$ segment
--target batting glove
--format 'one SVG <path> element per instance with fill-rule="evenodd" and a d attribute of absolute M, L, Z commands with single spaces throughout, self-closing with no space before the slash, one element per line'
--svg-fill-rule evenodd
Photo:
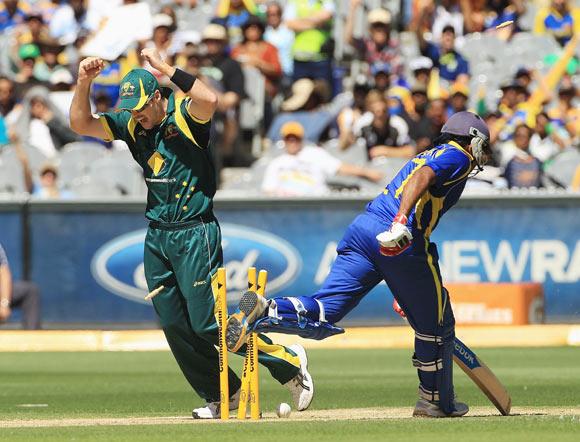
<path fill-rule="evenodd" d="M 408 220 L 406 216 L 402 214 L 397 214 L 389 230 L 381 233 L 376 236 L 377 241 L 379 242 L 380 253 L 385 256 L 397 256 L 411 246 L 412 240 L 412 234 L 406 225 Z"/>

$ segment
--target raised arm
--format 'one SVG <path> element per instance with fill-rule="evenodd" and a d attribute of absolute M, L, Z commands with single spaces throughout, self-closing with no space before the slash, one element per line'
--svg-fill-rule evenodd
<path fill-rule="evenodd" d="M 344 35 L 344 39 L 347 44 L 354 45 L 353 27 L 354 29 L 354 18 L 357 10 L 362 4 L 364 0 L 351 0 L 350 3 L 349 12 L 347 15 L 345 24 Z"/>
<path fill-rule="evenodd" d="M 108 140 L 108 136 L 98 117 L 94 116 L 91 112 L 89 97 L 90 93 L 90 89 L 93 79 L 97 77 L 104 68 L 104 64 L 103 60 L 94 57 L 90 57 L 82 60 L 79 66 L 78 79 L 70 109 L 70 126 L 73 131 L 80 135 L 89 136 Z"/>
<path fill-rule="evenodd" d="M 161 57 L 157 50 L 153 48 L 146 48 L 141 51 L 141 55 L 147 60 L 152 67 L 170 78 L 172 82 L 178 86 L 191 100 L 188 108 L 191 115 L 197 119 L 203 121 L 211 119 L 217 107 L 218 101 L 217 94 L 208 86 L 199 79 L 166 63 Z"/>

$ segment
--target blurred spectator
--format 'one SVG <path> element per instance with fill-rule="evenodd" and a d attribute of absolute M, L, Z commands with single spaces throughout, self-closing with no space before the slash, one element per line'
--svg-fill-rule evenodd
<path fill-rule="evenodd" d="M 376 182 L 380 181 L 383 177 L 380 173 L 374 170 L 345 163 L 334 157 L 325 150 L 315 145 L 304 145 L 304 127 L 292 120 L 283 125 L 280 131 L 280 135 L 284 141 L 285 152 L 271 161 L 267 166 L 261 190 L 270 195 L 283 196 L 317 196 L 328 194 L 329 190 L 325 180 L 336 175 L 342 175 L 360 177 Z"/>
<path fill-rule="evenodd" d="M 347 149 L 350 146 L 355 142 L 354 129 L 365 111 L 365 100 L 370 87 L 365 83 L 358 83 L 354 85 L 353 94 L 353 102 L 352 106 L 345 107 L 339 114 L 337 118 L 337 123 L 339 130 L 339 146 L 341 150 Z"/>
<path fill-rule="evenodd" d="M 523 87 L 527 89 L 531 86 L 532 82 L 532 71 L 524 67 L 520 67 L 517 71 L 514 78 L 515 78 L 515 82 L 519 84 Z"/>
<path fill-rule="evenodd" d="M 533 130 L 525 125 L 518 125 L 514 133 L 514 144 L 516 148 L 513 156 L 507 163 L 504 174 L 508 184 L 508 188 L 538 188 L 542 187 L 542 163 L 529 152 L 530 142 Z"/>
<path fill-rule="evenodd" d="M 74 80 L 69 70 L 62 68 L 56 70 L 51 74 L 50 81 L 50 89 L 51 91 L 49 95 L 50 100 L 67 121 L 70 109 L 70 105 L 72 100 L 73 94 L 72 87 Z"/>
<path fill-rule="evenodd" d="M 293 67 L 292 48 L 295 36 L 293 31 L 288 28 L 282 21 L 283 10 L 281 5 L 276 0 L 268 3 L 266 12 L 267 22 L 267 27 L 264 36 L 265 40 L 275 46 L 278 50 L 279 57 L 285 77 L 292 77 L 293 73 Z"/>
<path fill-rule="evenodd" d="M 409 136 L 415 142 L 417 152 L 421 152 L 430 145 L 431 141 L 437 134 L 432 121 L 428 116 L 429 104 L 426 87 L 418 84 L 411 89 L 411 95 L 413 102 L 413 107 L 412 112 L 405 112 L 403 117 L 409 128 Z"/>
<path fill-rule="evenodd" d="M 10 139 L 22 168 L 25 185 L 27 192 L 33 196 L 43 199 L 67 199 L 72 197 L 72 192 L 61 188 L 58 182 L 58 171 L 56 166 L 51 163 L 46 163 L 42 165 L 39 171 L 39 181 L 34 181 L 33 174 L 27 156 L 23 148 L 20 137 L 16 131 L 10 131 Z"/>
<path fill-rule="evenodd" d="M 49 95 L 49 91 L 43 87 L 36 87 L 29 90 L 24 97 L 22 111 L 17 123 L 16 128 L 18 134 L 27 134 L 29 138 L 25 141 L 31 146 L 36 148 L 49 158 L 55 156 L 57 151 L 70 142 L 78 141 L 81 139 L 70 129 L 68 124 L 56 107 L 50 100 Z"/>
<path fill-rule="evenodd" d="M 460 0 L 460 3 L 464 21 L 464 29 L 466 33 L 481 32 L 485 31 L 485 22 L 487 14 L 487 0 Z"/>
<path fill-rule="evenodd" d="M 6 77 L 0 75 L 0 114 L 3 118 L 7 126 L 15 123 L 18 117 L 20 110 L 20 106 L 17 102 L 14 83 L 13 81 Z"/>
<path fill-rule="evenodd" d="M 38 71 L 43 69 L 36 66 L 41 63 L 39 47 L 33 44 L 24 44 L 19 49 L 18 54 L 20 61 L 19 72 L 14 76 L 18 96 L 22 97 L 27 90 L 33 86 L 45 84 L 39 76 Z"/>
<path fill-rule="evenodd" d="M 242 27 L 243 33 L 243 42 L 232 50 L 231 57 L 235 59 L 243 65 L 250 66 L 257 69 L 264 75 L 266 82 L 265 86 L 266 90 L 264 121 L 265 126 L 269 127 L 273 117 L 272 105 L 272 101 L 277 94 L 282 71 L 276 47 L 269 43 L 264 41 L 263 37 L 265 29 L 265 25 L 257 16 L 251 16 Z"/>
<path fill-rule="evenodd" d="M 305 130 L 305 138 L 312 142 L 318 142 L 323 138 L 330 124 L 334 122 L 335 116 L 332 115 L 324 105 L 330 97 L 330 89 L 327 82 L 322 80 L 315 81 L 306 78 L 296 81 L 292 86 L 292 93 L 281 105 L 282 112 L 276 116 L 272 124 L 268 130 L 267 138 L 273 141 L 278 141 L 280 134 L 280 128 L 286 123 L 290 121 L 295 121 L 301 124 Z"/>
<path fill-rule="evenodd" d="M 556 107 L 551 110 L 549 114 L 551 119 L 555 122 L 559 124 L 567 130 L 572 138 L 580 136 L 580 109 L 575 101 L 577 94 L 577 89 L 572 83 L 570 86 L 562 87 L 557 94 L 559 99 Z"/>
<path fill-rule="evenodd" d="M 447 25 L 442 29 L 441 41 L 438 45 L 426 41 L 422 33 L 418 31 L 417 36 L 419 41 L 422 54 L 430 58 L 435 66 L 439 69 L 439 74 L 441 79 L 451 82 L 460 81 L 467 84 L 469 77 L 469 66 L 467 60 L 455 50 L 455 31 L 453 26 Z"/>
<path fill-rule="evenodd" d="M 369 124 L 360 129 L 360 137 L 364 142 L 366 146 L 369 159 L 385 157 L 410 158 L 416 154 L 414 147 L 409 144 L 408 131 L 407 125 L 401 117 L 389 114 L 388 104 L 385 99 L 380 96 L 375 96 L 370 93 L 367 99 L 367 109 L 372 118 Z"/>
<path fill-rule="evenodd" d="M 536 117 L 535 133 L 530 140 L 530 153 L 541 161 L 544 162 L 555 156 L 569 144 L 570 140 L 566 130 L 562 128 L 559 124 L 553 123 L 545 112 L 541 112 Z"/>
<path fill-rule="evenodd" d="M 153 47 L 158 51 L 162 58 L 172 64 L 173 56 L 175 55 L 176 49 L 172 47 L 172 34 L 175 27 L 174 19 L 170 15 L 163 13 L 153 15 L 153 36 L 151 40 L 147 42 L 144 47 Z M 162 80 L 163 74 L 153 68 L 145 61 L 144 67 L 158 78 L 158 80 Z"/>
<path fill-rule="evenodd" d="M 446 101 L 442 98 L 438 98 L 430 101 L 427 112 L 427 115 L 431 121 L 432 126 L 435 134 L 440 133 L 443 126 L 447 120 L 447 105 Z"/>
<path fill-rule="evenodd" d="M 449 102 L 448 117 L 455 113 L 468 110 L 468 103 L 470 92 L 468 86 L 462 83 L 454 83 L 451 87 L 449 93 Z"/>
<path fill-rule="evenodd" d="M 202 39 L 207 51 L 205 62 L 209 64 L 202 69 L 201 73 L 211 81 L 218 95 L 218 111 L 214 119 L 224 125 L 221 134 L 220 151 L 225 166 L 231 166 L 240 165 L 244 160 L 243 155 L 235 150 L 235 143 L 238 137 L 239 127 L 238 117 L 240 101 L 246 96 L 244 85 L 244 78 L 240 63 L 228 56 L 226 51 L 228 39 L 226 30 L 223 26 L 216 24 L 209 24 L 202 33 Z"/>
<path fill-rule="evenodd" d="M 373 78 L 373 88 L 384 94 L 390 87 L 391 83 L 390 77 L 391 75 L 390 65 L 384 62 L 377 62 L 371 66 L 370 71 Z"/>
<path fill-rule="evenodd" d="M 293 46 L 294 70 L 294 80 L 305 78 L 326 80 L 328 84 L 332 84 L 332 59 L 334 52 L 334 42 L 331 35 L 332 23 L 336 8 L 334 2 L 329 0 L 288 0 L 283 19 L 288 28 L 295 32 L 295 40 Z"/>
<path fill-rule="evenodd" d="M 466 6 L 464 5 L 459 6 L 459 3 L 465 3 L 455 0 L 417 0 L 414 2 L 413 19 L 410 25 L 410 29 L 418 33 L 428 33 L 433 42 L 439 42 L 442 35 L 442 31 L 445 26 L 452 26 L 459 37 L 463 34 L 465 14 L 460 10 Z"/>
<path fill-rule="evenodd" d="M 75 42 L 82 33 L 87 31 L 91 32 L 96 30 L 99 26 L 98 17 L 90 13 L 87 9 L 85 0 L 70 0 L 66 3 L 62 3 L 54 13 L 49 25 L 49 32 L 51 37 L 57 39 L 62 44 L 67 45 Z"/>
<path fill-rule="evenodd" d="M 567 44 L 574 34 L 580 34 L 580 8 L 572 6 L 568 0 L 550 0 L 550 6 L 539 10 L 535 18 L 534 33 L 540 35 L 550 35 L 554 37 L 559 44 L 563 46 Z"/>
<path fill-rule="evenodd" d="M 242 28 L 251 15 L 256 15 L 258 11 L 253 0 L 220 0 L 218 6 L 216 15 L 217 17 L 214 22 L 222 25 L 227 28 L 229 36 L 229 40 L 231 44 L 236 44 L 242 41 Z"/>
<path fill-rule="evenodd" d="M 26 281 L 13 281 L 8 259 L 4 249 L 0 243 L 0 323 L 6 322 L 10 318 L 13 309 L 18 308 L 22 309 L 22 325 L 24 329 L 34 330 L 41 328 L 40 309 L 40 299 L 38 287 L 34 283 Z"/>
<path fill-rule="evenodd" d="M 414 82 L 413 86 L 423 87 L 426 89 L 428 88 L 430 79 L 431 71 L 433 67 L 433 61 L 429 58 L 424 56 L 420 56 L 413 59 L 409 62 L 409 69 L 413 72 Z"/>
<path fill-rule="evenodd" d="M 49 36 L 49 32 L 45 22 L 41 11 L 37 9 L 32 9 L 26 17 L 24 25 L 18 26 L 15 30 L 13 35 L 15 43 L 19 45 L 28 44 L 32 43 L 40 47 L 44 44 L 55 43 L 53 39 Z"/>
<path fill-rule="evenodd" d="M 399 46 L 399 42 L 391 37 L 390 33 L 391 19 L 392 21 L 391 13 L 385 9 L 374 9 L 369 12 L 367 16 L 367 20 L 369 27 L 369 37 L 355 38 L 353 34 L 354 22 L 357 9 L 363 4 L 363 0 L 351 0 L 350 5 L 350 10 L 347 16 L 344 34 L 345 41 L 356 49 L 363 60 L 370 65 L 380 62 L 388 63 L 391 71 L 398 77 L 403 76 L 403 61 Z"/>
<path fill-rule="evenodd" d="M 488 11 L 485 23 L 485 29 L 494 29 L 499 25 L 507 21 L 513 21 L 514 25 L 510 28 L 516 31 L 519 31 L 518 24 L 518 18 L 526 12 L 525 4 L 524 0 L 488 0 L 487 7 Z"/>
<path fill-rule="evenodd" d="M 25 22 L 27 16 L 27 12 L 30 10 L 30 6 L 27 1 L 17 0 L 4 0 L 0 5 L 0 32 L 4 33 Z"/>

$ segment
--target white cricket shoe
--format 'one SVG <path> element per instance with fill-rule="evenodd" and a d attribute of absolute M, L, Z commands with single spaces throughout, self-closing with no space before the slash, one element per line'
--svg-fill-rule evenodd
<path fill-rule="evenodd" d="M 217 402 L 208 402 L 205 407 L 197 408 L 192 411 L 192 415 L 194 419 L 218 419 L 221 417 L 220 402 L 216 401 Z M 240 388 L 236 393 L 230 397 L 229 406 L 229 410 L 234 410 L 238 408 L 240 396 Z"/>
<path fill-rule="evenodd" d="M 464 415 L 469 411 L 469 407 L 464 403 L 458 402 L 454 402 L 455 410 L 450 414 L 445 414 L 443 410 L 439 406 L 438 402 L 431 402 L 425 399 L 420 398 L 418 401 L 413 412 L 413 417 L 428 417 L 435 418 L 456 417 L 460 417 Z"/>
<path fill-rule="evenodd" d="M 312 378 L 307 369 L 308 362 L 305 350 L 300 344 L 295 344 L 289 347 L 289 348 L 296 353 L 300 360 L 300 370 L 298 374 L 284 385 L 288 387 L 291 393 L 295 407 L 298 411 L 304 411 L 309 407 L 313 399 L 314 393 L 314 384 Z"/>

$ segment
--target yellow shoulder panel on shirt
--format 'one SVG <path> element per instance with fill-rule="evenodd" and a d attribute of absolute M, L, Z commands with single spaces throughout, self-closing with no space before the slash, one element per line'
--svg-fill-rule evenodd
<path fill-rule="evenodd" d="M 135 119 L 132 116 L 128 121 L 127 125 L 128 131 L 133 141 L 136 141 L 135 132 L 136 127 L 137 123 Z"/>
<path fill-rule="evenodd" d="M 178 98 L 175 103 L 175 119 L 178 127 L 187 138 L 191 141 L 197 146 L 201 148 L 195 139 L 186 121 L 181 109 L 181 105 L 184 99 L 185 98 Z"/>
<path fill-rule="evenodd" d="M 108 121 L 105 116 L 101 115 L 100 117 L 99 115 L 99 120 L 105 131 L 107 135 L 107 139 L 103 140 L 108 142 L 114 140 L 114 136 L 110 127 Z"/>
<path fill-rule="evenodd" d="M 186 98 L 186 106 L 187 112 L 191 119 L 197 123 L 200 124 L 205 124 L 211 120 L 211 118 L 210 118 L 206 120 L 202 120 L 194 116 L 191 112 L 189 108 L 189 103 L 190 105 L 191 100 L 190 98 Z"/>

